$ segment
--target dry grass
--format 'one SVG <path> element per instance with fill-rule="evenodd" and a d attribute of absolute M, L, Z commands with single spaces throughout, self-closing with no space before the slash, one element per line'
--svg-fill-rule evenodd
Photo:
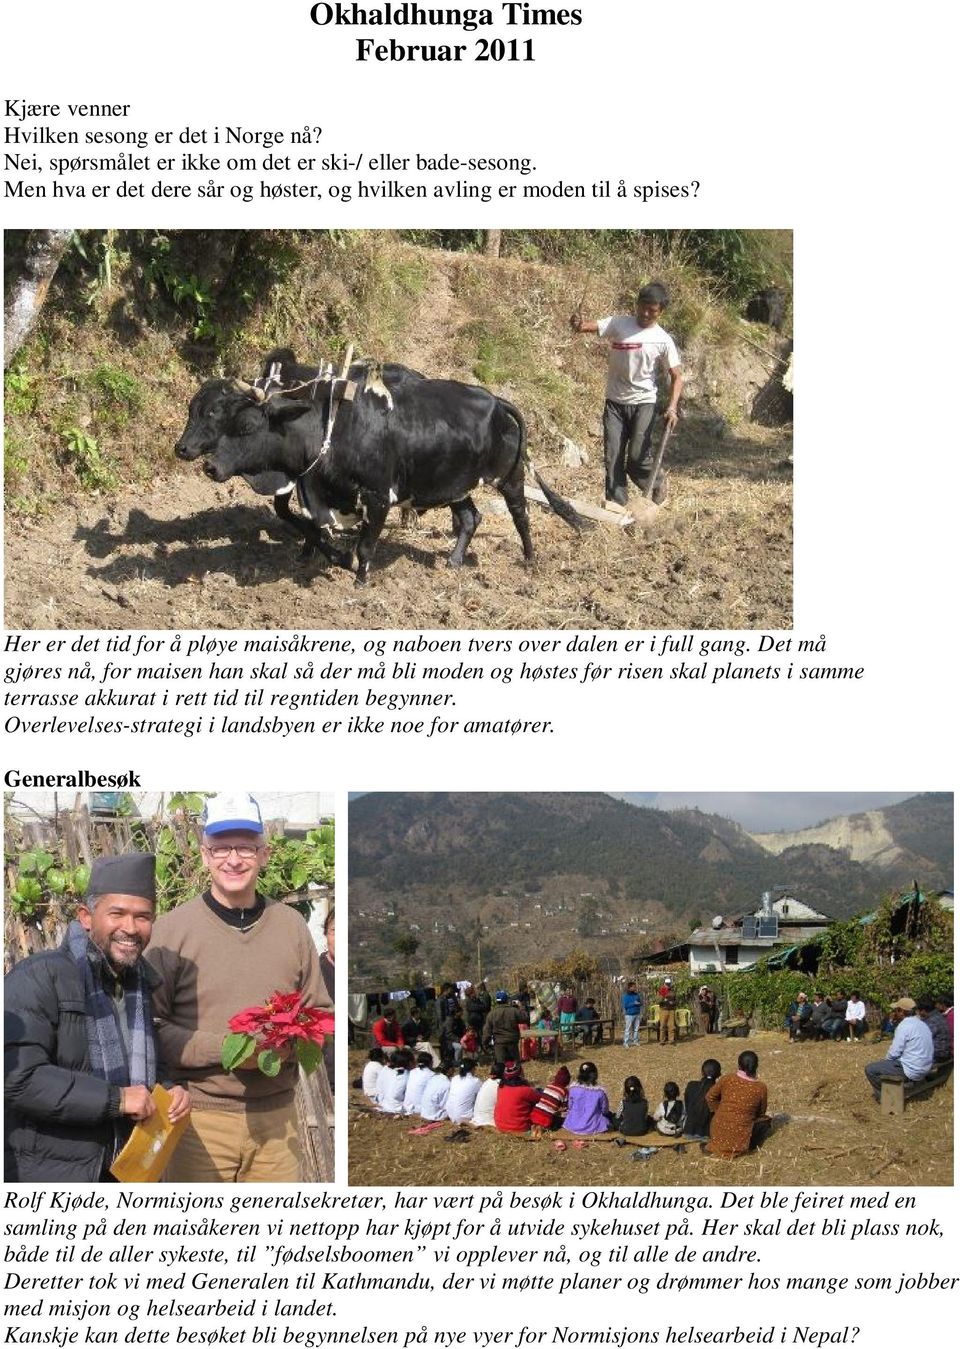
<path fill-rule="evenodd" d="M 872 1100 L 863 1072 L 864 1064 L 883 1055 L 883 1045 L 832 1043 L 789 1044 L 782 1035 L 761 1031 L 749 1040 L 760 1059 L 760 1077 L 767 1083 L 775 1129 L 759 1151 L 731 1162 L 712 1159 L 692 1144 L 681 1154 L 666 1148 L 644 1161 L 632 1161 L 632 1147 L 618 1148 L 609 1142 L 590 1143 L 584 1150 L 555 1151 L 549 1138 L 537 1143 L 483 1129 L 472 1130 L 469 1142 L 454 1145 L 444 1140 L 454 1125 L 421 1137 L 411 1137 L 407 1130 L 418 1122 L 375 1116 L 353 1107 L 364 1102 L 360 1092 L 352 1091 L 349 1127 L 349 1176 L 351 1184 L 368 1185 L 741 1185 L 844 1186 L 949 1185 L 953 1183 L 953 1079 L 929 1096 L 909 1102 L 903 1117 L 882 1115 Z M 682 1085 L 697 1076 L 704 1057 L 717 1057 L 726 1071 L 734 1066 L 743 1041 L 707 1038 L 686 1041 L 676 1046 L 644 1045 L 638 1050 L 609 1045 L 591 1051 L 614 1107 L 625 1076 L 639 1075 L 650 1099 L 656 1099 L 664 1081 L 672 1078 Z M 548 1064 L 531 1064 L 527 1076 L 540 1084 L 551 1076 Z M 350 1055 L 350 1079 L 359 1075 L 365 1055 L 358 1051 Z"/>

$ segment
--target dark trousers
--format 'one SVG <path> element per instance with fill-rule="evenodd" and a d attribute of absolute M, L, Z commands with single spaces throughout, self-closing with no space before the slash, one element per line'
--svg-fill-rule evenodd
<path fill-rule="evenodd" d="M 652 442 L 656 408 L 654 403 L 638 404 L 622 403 L 607 399 L 604 406 L 603 425 L 605 464 L 605 494 L 608 499 L 615 498 L 618 488 L 622 495 L 626 490 L 627 475 L 642 491 L 646 487 L 653 465 Z"/>
<path fill-rule="evenodd" d="M 873 1061 L 865 1066 L 865 1074 L 873 1090 L 875 1099 L 879 1100 L 882 1077 L 891 1077 L 906 1081 L 906 1076 L 900 1060 L 885 1059 L 880 1061 Z"/>
<path fill-rule="evenodd" d="M 494 1062 L 498 1064 L 502 1064 L 506 1062 L 519 1061 L 520 1057 L 520 1044 L 519 1039 L 508 1042 L 494 1041 Z"/>

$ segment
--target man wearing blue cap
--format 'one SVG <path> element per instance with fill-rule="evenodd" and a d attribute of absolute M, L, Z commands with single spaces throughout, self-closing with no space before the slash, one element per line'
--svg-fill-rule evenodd
<path fill-rule="evenodd" d="M 150 1093 L 158 1078 L 151 995 L 157 977 L 141 957 L 151 934 L 155 908 L 155 857 L 136 853 L 98 859 L 93 865 L 84 900 L 59 949 L 37 953 L 18 963 L 5 980 L 5 1180 L 19 1182 L 110 1181 L 109 1167 L 137 1121 L 149 1118 L 156 1108 Z M 189 1112 L 188 1094 L 178 1087 L 172 1089 L 171 1120 Z"/>
<path fill-rule="evenodd" d="M 300 1179 L 301 1157 L 294 1100 L 298 1067 L 290 1059 L 273 1078 L 261 1073 L 254 1058 L 230 1072 L 222 1068 L 221 1051 L 230 1018 L 249 1007 L 264 1005 L 274 993 L 302 993 L 307 1007 L 330 1007 L 317 952 L 303 917 L 285 904 L 268 901 L 257 892 L 257 879 L 270 858 L 259 805 L 249 794 L 230 792 L 209 798 L 203 814 L 201 852 L 211 882 L 205 894 L 159 917 L 146 957 L 161 980 L 154 997 L 160 1046 L 175 1078 L 187 1087 L 194 1110 L 166 1175 L 168 1180 L 184 1182 L 295 1182 Z"/>

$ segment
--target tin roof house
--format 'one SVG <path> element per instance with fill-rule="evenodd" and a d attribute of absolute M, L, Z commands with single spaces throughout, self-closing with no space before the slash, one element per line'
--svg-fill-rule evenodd
<path fill-rule="evenodd" d="M 802 944 L 821 934 L 832 922 L 831 918 L 786 893 L 775 899 L 765 891 L 759 909 L 729 922 L 719 915 L 710 926 L 696 929 L 687 940 L 691 974 L 721 973 L 726 970 L 749 968 L 781 947 Z"/>

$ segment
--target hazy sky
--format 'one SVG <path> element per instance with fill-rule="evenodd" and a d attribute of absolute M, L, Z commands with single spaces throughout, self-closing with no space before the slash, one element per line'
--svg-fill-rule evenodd
<path fill-rule="evenodd" d="M 609 793 L 618 798 L 638 805 L 666 810 L 689 807 L 732 819 L 748 830 L 755 832 L 791 831 L 810 827 L 835 816 L 858 813 L 892 804 L 918 794 L 914 792 L 800 792 L 796 793 L 674 792 Z M 367 793 L 349 793 L 350 800 Z"/>
<path fill-rule="evenodd" d="M 839 815 L 852 814 L 896 803 L 918 793 L 914 792 L 875 792 L 851 793 L 803 792 L 797 793 L 649 792 L 645 793 L 615 793 L 618 797 L 638 805 L 668 810 L 683 807 L 691 807 L 733 819 L 747 829 L 756 832 L 766 832 L 803 829 Z"/>

